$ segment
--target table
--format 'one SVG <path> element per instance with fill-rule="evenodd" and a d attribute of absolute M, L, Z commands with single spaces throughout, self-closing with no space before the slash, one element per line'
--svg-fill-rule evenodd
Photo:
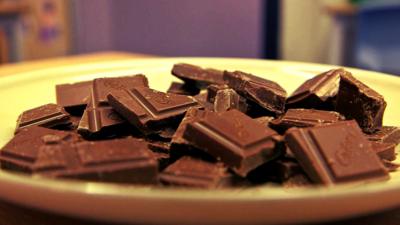
<path fill-rule="evenodd" d="M 21 224 L 38 225 L 51 225 L 55 224 L 62 225 L 70 224 L 81 225 L 92 225 L 96 224 L 111 225 L 106 223 L 98 223 L 90 221 L 58 215 L 43 212 L 35 209 L 31 209 L 6 202 L 0 201 L 0 225 L 17 225 Z M 70 65 L 77 63 L 105 61 L 127 59 L 150 57 L 155 57 L 149 55 L 124 53 L 118 52 L 104 52 L 100 53 L 92 54 L 68 57 L 21 63 L 7 65 L 0 67 L 0 76 L 5 76 L 41 67 L 60 65 Z M 400 222 L 400 207 L 397 208 L 374 214 L 356 218 L 321 224 L 316 224 L 319 225 L 390 225 L 398 225 Z"/>

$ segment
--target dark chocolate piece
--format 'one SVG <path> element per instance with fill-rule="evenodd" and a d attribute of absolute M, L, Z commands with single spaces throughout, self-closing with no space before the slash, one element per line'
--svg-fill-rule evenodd
<path fill-rule="evenodd" d="M 319 126 L 310 128 L 292 128 L 288 130 L 285 139 L 287 144 L 296 157 L 302 167 L 312 181 L 326 185 L 331 185 L 344 182 L 363 182 L 373 180 L 384 180 L 389 178 L 387 172 L 384 168 L 379 158 L 375 153 L 370 143 L 364 136 L 356 121 L 345 121 L 323 126 Z"/>
<path fill-rule="evenodd" d="M 211 69 L 209 68 L 205 69 L 198 66 L 182 63 L 181 63 L 173 65 L 172 74 L 181 79 L 187 84 L 190 85 L 195 85 L 199 88 L 203 88 L 209 85 L 210 84 L 223 84 L 225 83 L 223 79 L 223 72 L 215 69 Z"/>
<path fill-rule="evenodd" d="M 292 159 L 283 158 L 263 165 L 254 170 L 248 174 L 247 179 L 254 183 L 262 183 L 270 181 L 277 182 L 281 183 L 286 181 L 290 178 L 298 174 L 302 174 L 304 173 L 300 165 L 296 161 Z"/>
<path fill-rule="evenodd" d="M 183 135 L 184 139 L 193 145 L 203 150 L 218 159 L 231 168 L 239 175 L 243 177 L 249 172 L 259 166 L 277 157 L 282 153 L 277 146 L 275 136 L 277 136 L 276 132 L 270 129 L 265 127 L 239 111 L 234 109 L 225 112 L 217 113 L 210 112 L 200 119 L 195 119 L 194 122 L 188 123 Z"/>
<path fill-rule="evenodd" d="M 350 74 L 350 73 L 346 73 L 341 75 L 340 84 L 337 98 L 336 107 L 336 111 L 337 111 L 346 117 L 346 119 L 355 119 L 364 132 L 371 133 L 378 129 L 382 126 L 382 121 L 384 112 L 386 107 L 386 103 L 383 97 L 378 93 L 361 82 L 355 78 Z"/>
<path fill-rule="evenodd" d="M 200 93 L 200 89 L 193 85 L 181 83 L 176 82 L 172 82 L 171 85 L 167 91 L 167 93 L 177 94 L 184 95 L 188 95 L 192 96 L 196 95 Z"/>
<path fill-rule="evenodd" d="M 40 126 L 50 128 L 60 125 L 66 125 L 70 124 L 70 117 L 68 113 L 63 109 L 63 107 L 56 104 L 47 104 L 42 106 L 28 110 L 22 113 L 18 118 L 17 124 L 16 128 L 15 133 L 19 132 L 21 129 L 26 128 L 32 126 Z"/>
<path fill-rule="evenodd" d="M 207 102 L 207 98 L 208 94 L 207 92 L 200 92 L 198 95 L 194 96 L 194 98 L 202 107 L 203 108 L 209 110 L 211 110 L 211 112 L 214 108 L 214 104 L 209 102 L 208 100 Z"/>
<path fill-rule="evenodd" d="M 154 157 L 153 153 L 147 148 L 147 143 L 143 140 L 130 138 L 91 142 L 82 142 L 74 144 L 60 144 L 46 145 L 41 147 L 38 157 L 34 165 L 35 170 L 35 174 L 42 176 L 72 178 L 99 181 L 130 183 L 151 184 L 156 183 L 158 171 L 158 164 Z"/>
<path fill-rule="evenodd" d="M 193 158 L 192 157 L 184 156 L 168 167 L 161 173 L 159 177 L 161 182 L 167 185 L 176 186 L 192 187 L 203 188 L 214 188 L 226 186 L 230 185 L 232 182 L 232 175 L 227 172 L 227 168 L 221 163 L 212 163 Z"/>
<path fill-rule="evenodd" d="M 328 110 L 334 110 L 334 101 L 333 101 L 336 97 L 338 92 L 339 86 L 340 75 L 348 72 L 341 68 L 339 69 L 333 69 L 318 75 L 308 80 L 298 87 L 293 93 L 286 101 L 286 108 L 310 108 Z"/>
<path fill-rule="evenodd" d="M 89 101 L 90 91 L 92 87 L 92 81 L 85 81 L 71 84 L 64 84 L 56 85 L 56 94 L 57 104 L 63 106 L 67 112 L 73 115 L 79 116 L 83 114 L 84 109 L 85 109 L 88 102 Z"/>
<path fill-rule="evenodd" d="M 154 152 L 164 153 L 169 154 L 171 145 L 169 142 L 157 141 L 150 140 L 146 140 L 148 143 L 148 148 Z"/>
<path fill-rule="evenodd" d="M 246 98 L 258 104 L 269 111 L 278 114 L 282 114 L 284 111 L 286 96 L 286 91 L 278 84 L 272 81 L 268 80 L 249 74 L 239 71 L 232 72 L 224 71 L 224 79 L 230 87 L 236 91 L 241 95 Z"/>
<path fill-rule="evenodd" d="M 283 133 L 288 129 L 292 127 L 310 127 L 324 125 L 333 123 L 338 122 L 345 119 L 343 116 L 336 112 L 330 111 L 326 111 L 310 109 L 289 109 L 283 116 L 277 119 L 272 121 L 270 124 L 271 127 L 280 132 Z"/>
<path fill-rule="evenodd" d="M 7 169 L 17 171 L 27 172 L 31 172 L 33 164 L 36 160 L 38 152 L 40 147 L 46 144 L 50 144 L 62 142 L 74 142 L 78 141 L 78 137 L 74 133 L 50 129 L 37 126 L 22 128 L 0 151 L 0 160 L 2 169 Z"/>
<path fill-rule="evenodd" d="M 254 119 L 254 120 L 262 124 L 267 127 L 268 127 L 270 122 L 274 120 L 276 118 L 269 116 L 263 116 L 259 117 Z"/>
<path fill-rule="evenodd" d="M 222 90 L 229 89 L 229 86 L 225 84 L 212 84 L 207 87 L 207 101 L 211 103 L 214 103 L 215 99 L 215 95 L 216 96 L 218 91 Z"/>
<path fill-rule="evenodd" d="M 219 112 L 227 111 L 231 109 L 236 109 L 240 111 L 245 113 L 248 109 L 248 106 L 246 102 L 246 99 L 241 96 L 238 94 L 232 89 L 223 89 L 225 90 L 221 90 L 217 91 L 216 95 L 214 98 L 214 103 L 213 101 L 214 106 L 214 110 L 212 111 Z"/>
<path fill-rule="evenodd" d="M 386 159 L 384 160 L 392 161 L 396 159 L 396 153 L 395 149 L 396 145 L 393 143 L 388 143 L 372 141 L 371 140 L 372 148 L 381 159 Z"/>
<path fill-rule="evenodd" d="M 393 143 L 397 145 L 400 143 L 400 129 L 399 127 L 391 126 L 383 126 L 373 133 L 372 134 L 368 134 L 366 135 L 369 140 L 372 141 L 380 141 L 386 143 Z"/>
<path fill-rule="evenodd" d="M 140 87 L 129 90 L 112 91 L 108 96 L 109 102 L 118 113 L 128 121 L 145 133 L 151 133 L 168 124 L 178 124 L 185 113 L 190 107 L 201 107 L 192 97 L 188 96 L 172 94 L 168 94 L 144 87 Z"/>

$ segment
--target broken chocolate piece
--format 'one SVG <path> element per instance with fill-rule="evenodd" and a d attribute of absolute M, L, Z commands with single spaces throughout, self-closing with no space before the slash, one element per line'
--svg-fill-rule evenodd
<path fill-rule="evenodd" d="M 346 73 L 341 75 L 340 84 L 336 104 L 336 111 L 337 111 L 346 117 L 346 119 L 355 119 L 364 132 L 368 133 L 372 133 L 378 129 L 382 126 L 382 121 L 384 112 L 386 107 L 386 103 L 383 97 L 378 93 L 361 82 L 355 78 L 350 74 L 350 73 Z"/>
<path fill-rule="evenodd" d="M 334 110 L 334 100 L 337 95 L 339 87 L 339 82 L 341 74 L 349 73 L 341 68 L 339 69 L 333 69 L 318 75 L 308 80 L 301 85 L 293 93 L 286 101 L 286 108 L 309 108 L 327 110 Z"/>
<path fill-rule="evenodd" d="M 112 91 L 108 96 L 109 102 L 118 113 L 133 125 L 140 129 L 143 133 L 153 133 L 158 130 L 163 126 L 170 124 L 178 124 L 185 113 L 190 107 L 201 107 L 192 97 L 173 94 L 168 94 L 144 87 L 139 87 L 131 90 Z"/>
<path fill-rule="evenodd" d="M 345 121 L 323 126 L 319 126 L 310 128 L 292 128 L 288 130 L 285 139 L 287 144 L 296 157 L 302 167 L 312 181 L 326 185 L 331 185 L 344 182 L 363 182 L 373 180 L 384 180 L 389 178 L 389 177 L 379 158 L 374 151 L 370 143 L 364 136 L 356 121 Z"/>
<path fill-rule="evenodd" d="M 80 82 L 71 84 L 64 84 L 56 85 L 56 94 L 57 104 L 64 107 L 66 111 L 73 115 L 77 116 L 81 116 L 89 100 L 90 92 L 92 85 L 92 81 L 84 81 Z"/>
<path fill-rule="evenodd" d="M 372 148 L 381 159 L 386 159 L 384 160 L 392 161 L 396 159 L 396 153 L 395 149 L 396 145 L 393 143 L 388 143 L 372 141 L 371 140 Z"/>
<path fill-rule="evenodd" d="M 238 71 L 232 72 L 224 71 L 224 80 L 227 82 L 228 86 L 235 90 L 237 93 L 250 100 L 253 101 L 269 111 L 278 114 L 282 114 L 284 111 L 286 96 L 286 91 L 278 84 L 272 81 L 267 80 L 253 75 Z"/>
<path fill-rule="evenodd" d="M 268 127 L 270 122 L 274 120 L 276 118 L 269 116 L 263 116 L 259 117 L 254 119 L 254 120 L 262 124 L 267 127 Z"/>
<path fill-rule="evenodd" d="M 227 172 L 227 168 L 221 163 L 212 163 L 193 158 L 192 157 L 184 156 L 171 165 L 166 168 L 160 175 L 160 181 L 166 185 L 177 186 L 189 187 L 206 188 L 214 188 L 226 186 L 230 185 L 232 182 L 232 175 Z"/>
<path fill-rule="evenodd" d="M 188 95 L 192 96 L 196 95 L 200 93 L 200 89 L 193 85 L 179 83 L 177 82 L 172 82 L 171 85 L 167 91 L 167 93 L 177 94 L 184 95 Z"/>
<path fill-rule="evenodd" d="M 204 69 L 198 66 L 182 63 L 181 63 L 173 65 L 172 74 L 181 79 L 187 84 L 190 85 L 194 85 L 198 87 L 199 88 L 203 88 L 209 85 L 210 84 L 223 84 L 225 83 L 223 79 L 223 72 L 215 69 Z"/>
<path fill-rule="evenodd" d="M 400 129 L 399 127 L 391 126 L 383 126 L 374 132 L 374 133 L 366 135 L 369 140 L 372 141 L 380 141 L 386 143 L 393 143 L 397 145 L 400 143 Z"/>
<path fill-rule="evenodd" d="M 382 163 L 383 163 L 388 172 L 395 172 L 400 166 L 400 164 L 396 163 L 395 162 L 384 159 L 382 159 Z"/>
<path fill-rule="evenodd" d="M 47 104 L 42 106 L 28 110 L 22 113 L 18 118 L 17 125 L 15 133 L 19 132 L 21 129 L 26 128 L 32 126 L 40 126 L 50 128 L 61 125 L 67 125 L 71 123 L 69 114 L 62 108 L 64 107 L 54 104 Z"/>
<path fill-rule="evenodd" d="M 238 94 L 232 89 L 223 89 L 225 90 L 221 90 L 217 91 L 216 95 L 214 98 L 214 103 L 213 101 L 214 106 L 214 110 L 212 111 L 219 112 L 227 111 L 231 109 L 236 109 L 240 111 L 245 113 L 248 109 L 248 106 L 246 102 L 246 99 L 241 96 Z"/>
<path fill-rule="evenodd" d="M 211 103 L 214 103 L 215 99 L 215 95 L 216 96 L 218 91 L 222 90 L 229 89 L 229 86 L 225 84 L 219 84 L 221 85 L 214 84 L 207 86 L 207 101 Z"/>
<path fill-rule="evenodd" d="M 239 111 L 234 109 L 229 111 L 218 113 L 211 112 L 206 114 L 203 118 L 193 121 L 195 122 L 188 123 L 183 135 L 184 139 L 196 147 L 208 153 L 221 161 L 235 171 L 239 175 L 243 177 L 249 172 L 259 166 L 273 159 L 282 154 L 281 150 L 277 147 L 275 136 L 277 136 L 276 132 L 270 129 L 265 127 Z"/>
<path fill-rule="evenodd" d="M 198 95 L 194 96 L 194 98 L 201 106 L 201 107 L 205 109 L 213 111 L 212 110 L 214 109 L 214 105 L 211 103 L 207 101 L 207 99 L 208 93 L 206 92 L 200 92 Z"/>

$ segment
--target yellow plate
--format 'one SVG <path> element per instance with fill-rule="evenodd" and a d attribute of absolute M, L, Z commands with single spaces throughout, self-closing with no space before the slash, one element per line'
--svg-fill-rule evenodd
<path fill-rule="evenodd" d="M 260 223 L 267 224 L 290 223 L 298 223 L 314 221 L 322 221 L 358 215 L 391 207 L 400 204 L 400 172 L 392 173 L 389 181 L 356 186 L 350 185 L 341 185 L 330 188 L 311 188 L 288 191 L 276 187 L 268 186 L 244 189 L 216 190 L 197 190 L 156 188 L 88 182 L 42 179 L 0 171 L 0 198 L 24 205 L 64 214 L 105 221 L 162 224 L 241 224 Z M 55 84 L 74 82 L 107 76 L 116 76 L 139 73 L 145 73 L 148 77 L 152 88 L 166 91 L 171 81 L 176 80 L 170 73 L 173 63 L 184 62 L 222 69 L 246 71 L 277 82 L 290 93 L 305 80 L 320 72 L 335 68 L 335 66 L 290 62 L 246 59 L 206 58 L 162 58 L 164 59 L 121 60 L 44 68 L 0 78 L 1 109 L 0 114 L 0 146 L 4 145 L 12 136 L 18 114 L 24 110 L 50 102 L 55 102 Z M 350 69 L 353 74 L 368 85 L 384 95 L 388 105 L 385 115 L 384 124 L 400 126 L 399 120 L 400 110 L 398 98 L 400 97 L 400 78 L 379 73 L 354 69 Z"/>

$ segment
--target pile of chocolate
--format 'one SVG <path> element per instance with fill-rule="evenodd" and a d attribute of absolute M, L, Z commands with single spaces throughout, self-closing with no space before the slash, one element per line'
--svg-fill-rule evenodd
<path fill-rule="evenodd" d="M 173 82 L 167 93 L 150 89 L 146 76 L 142 75 L 95 79 L 91 81 L 56 85 L 57 104 L 47 104 L 24 112 L 19 116 L 15 136 L 0 151 L 1 169 L 23 172 L 42 177 L 79 179 L 96 181 L 206 188 L 259 185 L 272 182 L 288 187 L 316 184 L 331 185 L 346 182 L 364 182 L 389 179 L 389 172 L 397 169 L 395 147 L 400 141 L 400 128 L 391 126 L 381 126 L 386 104 L 382 96 L 355 78 L 345 69 L 336 69 L 320 74 L 305 82 L 289 97 L 280 85 L 272 81 L 239 71 L 230 72 L 204 68 L 187 64 L 175 64 L 171 73 L 185 82 L 181 83 Z"/>

